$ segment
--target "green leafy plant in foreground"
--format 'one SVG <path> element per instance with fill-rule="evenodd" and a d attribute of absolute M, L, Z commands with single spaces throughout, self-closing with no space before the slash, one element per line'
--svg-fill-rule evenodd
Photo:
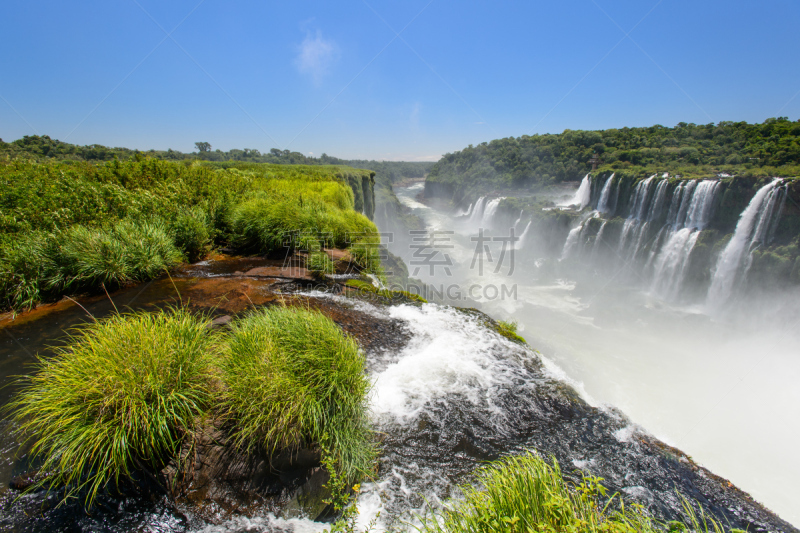
<path fill-rule="evenodd" d="M 325 438 L 338 472 L 351 482 L 369 474 L 374 467 L 376 451 L 368 421 L 366 404 L 370 383 L 364 372 L 365 363 L 364 356 L 354 339 L 343 333 L 337 324 L 319 312 L 291 307 L 274 306 L 256 311 L 234 323 L 221 363 L 221 375 L 224 386 L 221 400 L 230 420 L 233 442 L 241 448 L 249 450 L 260 448 L 270 452 L 320 444 Z"/>
<path fill-rule="evenodd" d="M 602 486 L 600 478 L 585 476 L 579 485 L 573 486 L 563 480 L 559 464 L 554 458 L 551 463 L 534 454 L 528 453 L 518 456 L 513 456 L 491 463 L 476 473 L 477 486 L 468 484 L 460 486 L 465 498 L 450 503 L 437 512 L 421 516 L 418 531 L 426 533 L 487 533 L 570 532 L 647 533 L 663 531 L 663 526 L 648 516 L 641 506 L 626 504 L 614 494 L 602 507 L 600 501 L 606 499 L 606 489 Z M 717 522 L 701 513 L 700 519 L 684 498 L 684 508 L 690 518 L 688 527 L 680 522 L 670 522 L 669 531 L 685 530 L 721 533 L 723 529 Z"/>
<path fill-rule="evenodd" d="M 78 332 L 67 347 L 57 349 L 53 358 L 39 360 L 35 374 L 22 380 L 22 390 L 9 405 L 22 432 L 32 440 L 32 455 L 42 458 L 41 471 L 49 474 L 34 489 L 44 485 L 67 488 L 65 498 L 81 494 L 90 506 L 99 493 L 127 479 L 136 471 L 156 471 L 175 455 L 185 437 L 193 432 L 197 418 L 202 415 L 208 404 L 209 350 L 214 342 L 203 319 L 182 309 L 172 309 L 156 314 L 143 313 L 119 315 L 89 325 Z"/>

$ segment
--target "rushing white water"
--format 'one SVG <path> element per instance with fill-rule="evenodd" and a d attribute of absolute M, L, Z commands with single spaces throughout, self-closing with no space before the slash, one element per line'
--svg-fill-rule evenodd
<path fill-rule="evenodd" d="M 492 224 L 494 216 L 500 203 L 505 197 L 498 197 L 486 203 L 481 221 L 483 227 L 490 227 Z"/>
<path fill-rule="evenodd" d="M 653 265 L 653 278 L 651 290 L 665 300 L 674 301 L 680 297 L 691 254 L 699 237 L 699 231 L 705 229 L 711 219 L 717 192 L 719 188 L 719 182 L 706 180 L 699 183 L 693 181 L 684 189 L 676 189 L 669 216 L 673 215 L 674 206 L 675 219 L 661 230 L 667 230 L 666 236 L 660 234 L 655 242 L 648 263 Z M 680 200 L 680 210 L 677 206 Z"/>
<path fill-rule="evenodd" d="M 514 229 L 515 229 L 518 227 L 524 213 L 524 210 L 520 210 L 520 213 L 513 225 Z"/>
<path fill-rule="evenodd" d="M 559 205 L 565 206 L 578 205 L 580 210 L 586 207 L 591 201 L 591 180 L 588 173 L 582 180 L 578 189 L 573 197 L 565 203 Z"/>
<path fill-rule="evenodd" d="M 606 214 L 610 213 L 611 209 L 609 204 L 610 196 L 612 185 L 614 179 L 615 173 L 612 173 L 610 177 L 606 181 L 601 191 L 600 198 L 598 202 L 597 210 L 602 213 Z"/>
<path fill-rule="evenodd" d="M 663 298 L 669 300 L 675 299 L 679 294 L 682 283 L 685 276 L 687 264 L 692 250 L 700 233 L 689 228 L 684 228 L 678 231 L 673 232 L 659 253 L 655 262 L 654 273 L 653 290 Z"/>
<path fill-rule="evenodd" d="M 564 260 L 570 256 L 577 246 L 583 227 L 583 225 L 579 225 L 572 229 L 570 231 L 564 245 L 560 258 L 560 260 Z"/>
<path fill-rule="evenodd" d="M 533 221 L 531 219 L 527 224 L 522 233 L 519 237 L 519 241 L 516 244 L 516 249 L 520 250 L 524 249 L 525 244 L 528 238 L 528 235 Z"/>
<path fill-rule="evenodd" d="M 756 323 L 761 309 L 773 312 L 781 295 L 765 296 L 752 311 L 752 328 L 710 320 L 696 307 L 682 307 L 663 302 L 677 298 L 688 267 L 686 262 L 702 228 L 707 228 L 720 192 L 719 180 L 683 181 L 664 200 L 660 218 L 648 212 L 658 195 L 658 186 L 653 182 L 640 220 L 636 218 L 636 189 L 631 192 L 630 216 L 619 231 L 625 243 L 613 250 L 600 244 L 609 232 L 612 224 L 601 225 L 591 254 L 582 255 L 600 260 L 605 256 L 618 260 L 617 251 L 633 249 L 644 221 L 662 222 L 640 246 L 648 250 L 647 263 L 651 277 L 631 276 L 643 290 L 621 283 L 616 268 L 595 281 L 579 282 L 535 277 L 541 261 L 520 256 L 513 280 L 489 273 L 480 278 L 469 268 L 472 251 L 466 234 L 462 237 L 467 244 L 454 250 L 459 268 L 452 273 L 460 284 L 517 284 L 518 294 L 514 300 L 482 300 L 482 309 L 499 318 L 509 317 L 519 321 L 522 335 L 590 396 L 617 407 L 650 432 L 690 454 L 696 460 L 745 490 L 787 519 L 800 524 L 800 489 L 794 481 L 800 477 L 800 464 L 796 459 L 796 445 L 800 438 L 800 388 L 800 362 L 796 348 L 800 340 L 797 329 L 778 322 Z M 785 197 L 772 196 L 772 216 L 767 218 L 766 192 L 759 192 L 742 218 L 751 218 L 751 237 L 761 220 L 761 233 L 768 241 Z M 454 226 L 428 206 L 415 211 L 435 228 L 450 229 Z M 744 270 L 750 242 L 746 240 L 739 267 Z M 528 244 L 539 238 L 529 223 Z M 573 240 L 578 241 L 584 223 L 573 229 Z M 402 202 L 409 203 L 414 195 L 398 192 Z M 637 188 L 641 197 L 644 192 L 643 180 Z M 622 188 L 612 187 L 611 198 Z"/>
<path fill-rule="evenodd" d="M 479 223 L 482 221 L 484 212 L 487 202 L 487 197 L 480 197 L 475 203 L 470 214 L 469 219 L 470 223 Z"/>
<path fill-rule="evenodd" d="M 781 190 L 779 186 L 783 180 L 777 179 L 762 187 L 755 195 L 746 209 L 741 215 L 733 236 L 719 257 L 713 275 L 707 298 L 707 307 L 710 312 L 715 313 L 722 311 L 724 304 L 730 299 L 734 287 L 739 277 L 743 256 L 750 253 L 752 245 L 757 242 L 762 242 L 770 227 L 773 223 L 773 215 L 776 205 L 780 205 Z"/>

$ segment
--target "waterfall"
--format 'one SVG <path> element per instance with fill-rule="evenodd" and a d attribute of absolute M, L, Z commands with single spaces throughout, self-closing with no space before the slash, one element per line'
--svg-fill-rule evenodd
<path fill-rule="evenodd" d="M 669 183 L 667 180 L 660 180 L 656 188 L 655 199 L 648 213 L 647 220 L 652 221 L 660 217 L 662 212 L 666 197 L 666 193 Z"/>
<path fill-rule="evenodd" d="M 689 228 L 684 228 L 673 232 L 659 253 L 654 264 L 654 273 L 652 290 L 665 299 L 674 299 L 679 295 L 685 275 L 691 252 L 695 245 L 700 232 Z"/>
<path fill-rule="evenodd" d="M 674 224 L 676 229 L 683 227 L 686 217 L 693 195 L 694 190 L 697 184 L 696 180 L 691 180 L 684 189 L 679 209 L 678 210 Z"/>
<path fill-rule="evenodd" d="M 636 188 L 637 193 L 635 204 L 635 218 L 640 221 L 646 219 L 650 187 L 656 175 L 653 175 L 639 183 Z"/>
<path fill-rule="evenodd" d="M 522 250 L 527 238 L 528 233 L 532 224 L 532 220 L 530 220 L 527 224 L 523 232 L 520 236 L 516 246 L 517 251 L 518 250 Z"/>
<path fill-rule="evenodd" d="M 564 260 L 566 258 L 570 256 L 573 250 L 576 246 L 579 240 L 583 225 L 578 225 L 570 231 L 567 238 L 561 255 L 560 260 Z"/>
<path fill-rule="evenodd" d="M 600 229 L 599 229 L 594 242 L 592 249 L 591 256 L 593 260 L 597 255 L 600 244 L 603 238 L 604 231 L 608 220 L 604 220 L 601 225 Z"/>
<path fill-rule="evenodd" d="M 476 223 L 481 221 L 483 217 L 483 213 L 486 205 L 487 199 L 486 197 L 480 197 L 475 203 L 471 211 L 469 221 L 472 223 Z"/>
<path fill-rule="evenodd" d="M 712 311 L 721 309 L 730 297 L 739 273 L 743 256 L 750 253 L 752 245 L 761 241 L 768 232 L 770 226 L 778 222 L 772 219 L 776 205 L 782 201 L 780 197 L 785 195 L 785 189 L 777 187 L 783 182 L 779 179 L 775 179 L 770 183 L 762 187 L 756 194 L 741 215 L 732 238 L 719 257 L 715 268 L 707 297 L 707 307 Z"/>
<path fill-rule="evenodd" d="M 579 210 L 581 210 L 591 203 L 591 181 L 588 173 L 583 179 L 577 191 L 571 200 L 566 203 L 561 205 L 565 206 L 570 205 L 579 205 Z"/>
<path fill-rule="evenodd" d="M 682 194 L 685 188 L 685 183 L 680 183 L 676 188 L 673 194 L 668 214 L 667 221 L 667 225 L 675 225 L 680 204 L 681 204 Z"/>
<path fill-rule="evenodd" d="M 583 215 L 579 224 L 569 232 L 567 239 L 562 250 L 560 261 L 570 256 L 578 245 L 580 243 L 584 242 L 584 233 L 588 228 L 588 221 L 592 218 L 600 217 L 598 211 L 591 211 L 590 213 Z"/>
<path fill-rule="evenodd" d="M 610 177 L 606 181 L 601 192 L 600 198 L 598 202 L 597 210 L 602 213 L 610 213 L 609 204 L 610 194 L 613 180 L 615 175 L 613 172 Z"/>
<path fill-rule="evenodd" d="M 684 227 L 686 227 L 704 230 L 711 218 L 714 201 L 720 182 L 718 181 L 702 181 L 694 190 L 684 221 Z"/>
<path fill-rule="evenodd" d="M 711 218 L 716 196 L 720 186 L 720 181 L 704 180 L 699 183 L 693 180 L 676 188 L 671 204 L 667 222 L 668 233 L 665 238 L 665 244 L 661 245 L 657 254 L 652 253 L 648 262 L 653 264 L 653 277 L 651 290 L 665 299 L 675 299 L 680 295 L 690 256 L 699 236 L 699 232 L 707 226 Z M 655 242 L 653 247 L 654 251 L 659 244 Z"/>
<path fill-rule="evenodd" d="M 487 226 L 491 225 L 494 216 L 500 203 L 505 197 L 500 197 L 492 200 L 486 203 L 481 220 L 483 226 Z"/>
<path fill-rule="evenodd" d="M 524 212 L 524 210 L 521 210 L 519 215 L 515 222 L 514 222 L 513 227 L 516 231 L 516 229 L 520 222 Z"/>

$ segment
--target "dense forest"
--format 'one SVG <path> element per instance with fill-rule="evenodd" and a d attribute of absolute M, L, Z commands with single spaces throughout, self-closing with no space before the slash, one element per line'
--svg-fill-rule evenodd
<path fill-rule="evenodd" d="M 621 171 L 643 175 L 666 171 L 688 177 L 710 177 L 722 173 L 744 177 L 785 176 L 800 176 L 800 120 L 792 122 L 782 117 L 767 119 L 763 124 L 749 124 L 745 122 L 725 122 L 703 125 L 680 123 L 672 128 L 661 126 L 613 129 L 596 131 L 566 130 L 562 133 L 505 138 L 470 146 L 461 151 L 447 154 L 431 169 L 426 193 L 460 198 L 483 191 L 533 187 L 581 179 L 592 167 L 591 159 L 595 156 L 600 160 L 598 170 Z"/>

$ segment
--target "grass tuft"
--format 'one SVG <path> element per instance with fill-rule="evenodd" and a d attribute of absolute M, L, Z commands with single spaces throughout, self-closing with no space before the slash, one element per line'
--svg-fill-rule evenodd
<path fill-rule="evenodd" d="M 366 400 L 371 385 L 364 372 L 365 360 L 355 340 L 343 333 L 337 324 L 319 312 L 289 307 L 272 307 L 259 310 L 237 321 L 232 327 L 226 352 L 221 363 L 224 391 L 221 398 L 231 422 L 234 444 L 247 450 L 262 448 L 269 452 L 306 446 L 322 445 L 333 454 L 333 459 L 342 475 L 351 480 L 361 478 L 373 469 L 376 451 L 368 424 Z"/>
<path fill-rule="evenodd" d="M 558 462 L 554 459 L 550 462 L 529 452 L 523 455 L 507 457 L 487 465 L 474 475 L 477 485 L 468 484 L 460 486 L 465 498 L 446 504 L 440 511 L 421 516 L 417 530 L 424 533 L 526 533 L 530 532 L 649 533 L 668 531 L 686 531 L 723 533 L 724 529 L 720 524 L 702 512 L 698 515 L 686 499 L 682 500 L 689 525 L 674 521 L 663 524 L 649 517 L 641 505 L 627 504 L 616 494 L 608 497 L 599 477 L 585 476 L 577 486 L 564 481 Z"/>
<path fill-rule="evenodd" d="M 518 322 L 511 320 L 513 321 L 497 321 L 496 330 L 499 334 L 503 336 L 512 341 L 517 342 L 522 344 L 526 344 L 526 340 L 517 333 L 518 329 Z"/>
<path fill-rule="evenodd" d="M 53 358 L 39 358 L 35 375 L 23 378 L 22 390 L 9 405 L 21 430 L 32 441 L 32 454 L 43 459 L 41 471 L 51 473 L 43 482 L 54 487 L 66 487 L 66 498 L 80 494 L 90 506 L 98 493 L 117 484 L 141 469 L 156 471 L 175 455 L 185 435 L 194 429 L 196 419 L 203 413 L 209 400 L 208 387 L 209 367 L 207 354 L 213 342 L 203 319 L 182 309 L 172 309 L 158 314 L 141 313 L 113 316 L 105 321 L 93 323 L 78 332 L 67 347 L 59 348 Z"/>

